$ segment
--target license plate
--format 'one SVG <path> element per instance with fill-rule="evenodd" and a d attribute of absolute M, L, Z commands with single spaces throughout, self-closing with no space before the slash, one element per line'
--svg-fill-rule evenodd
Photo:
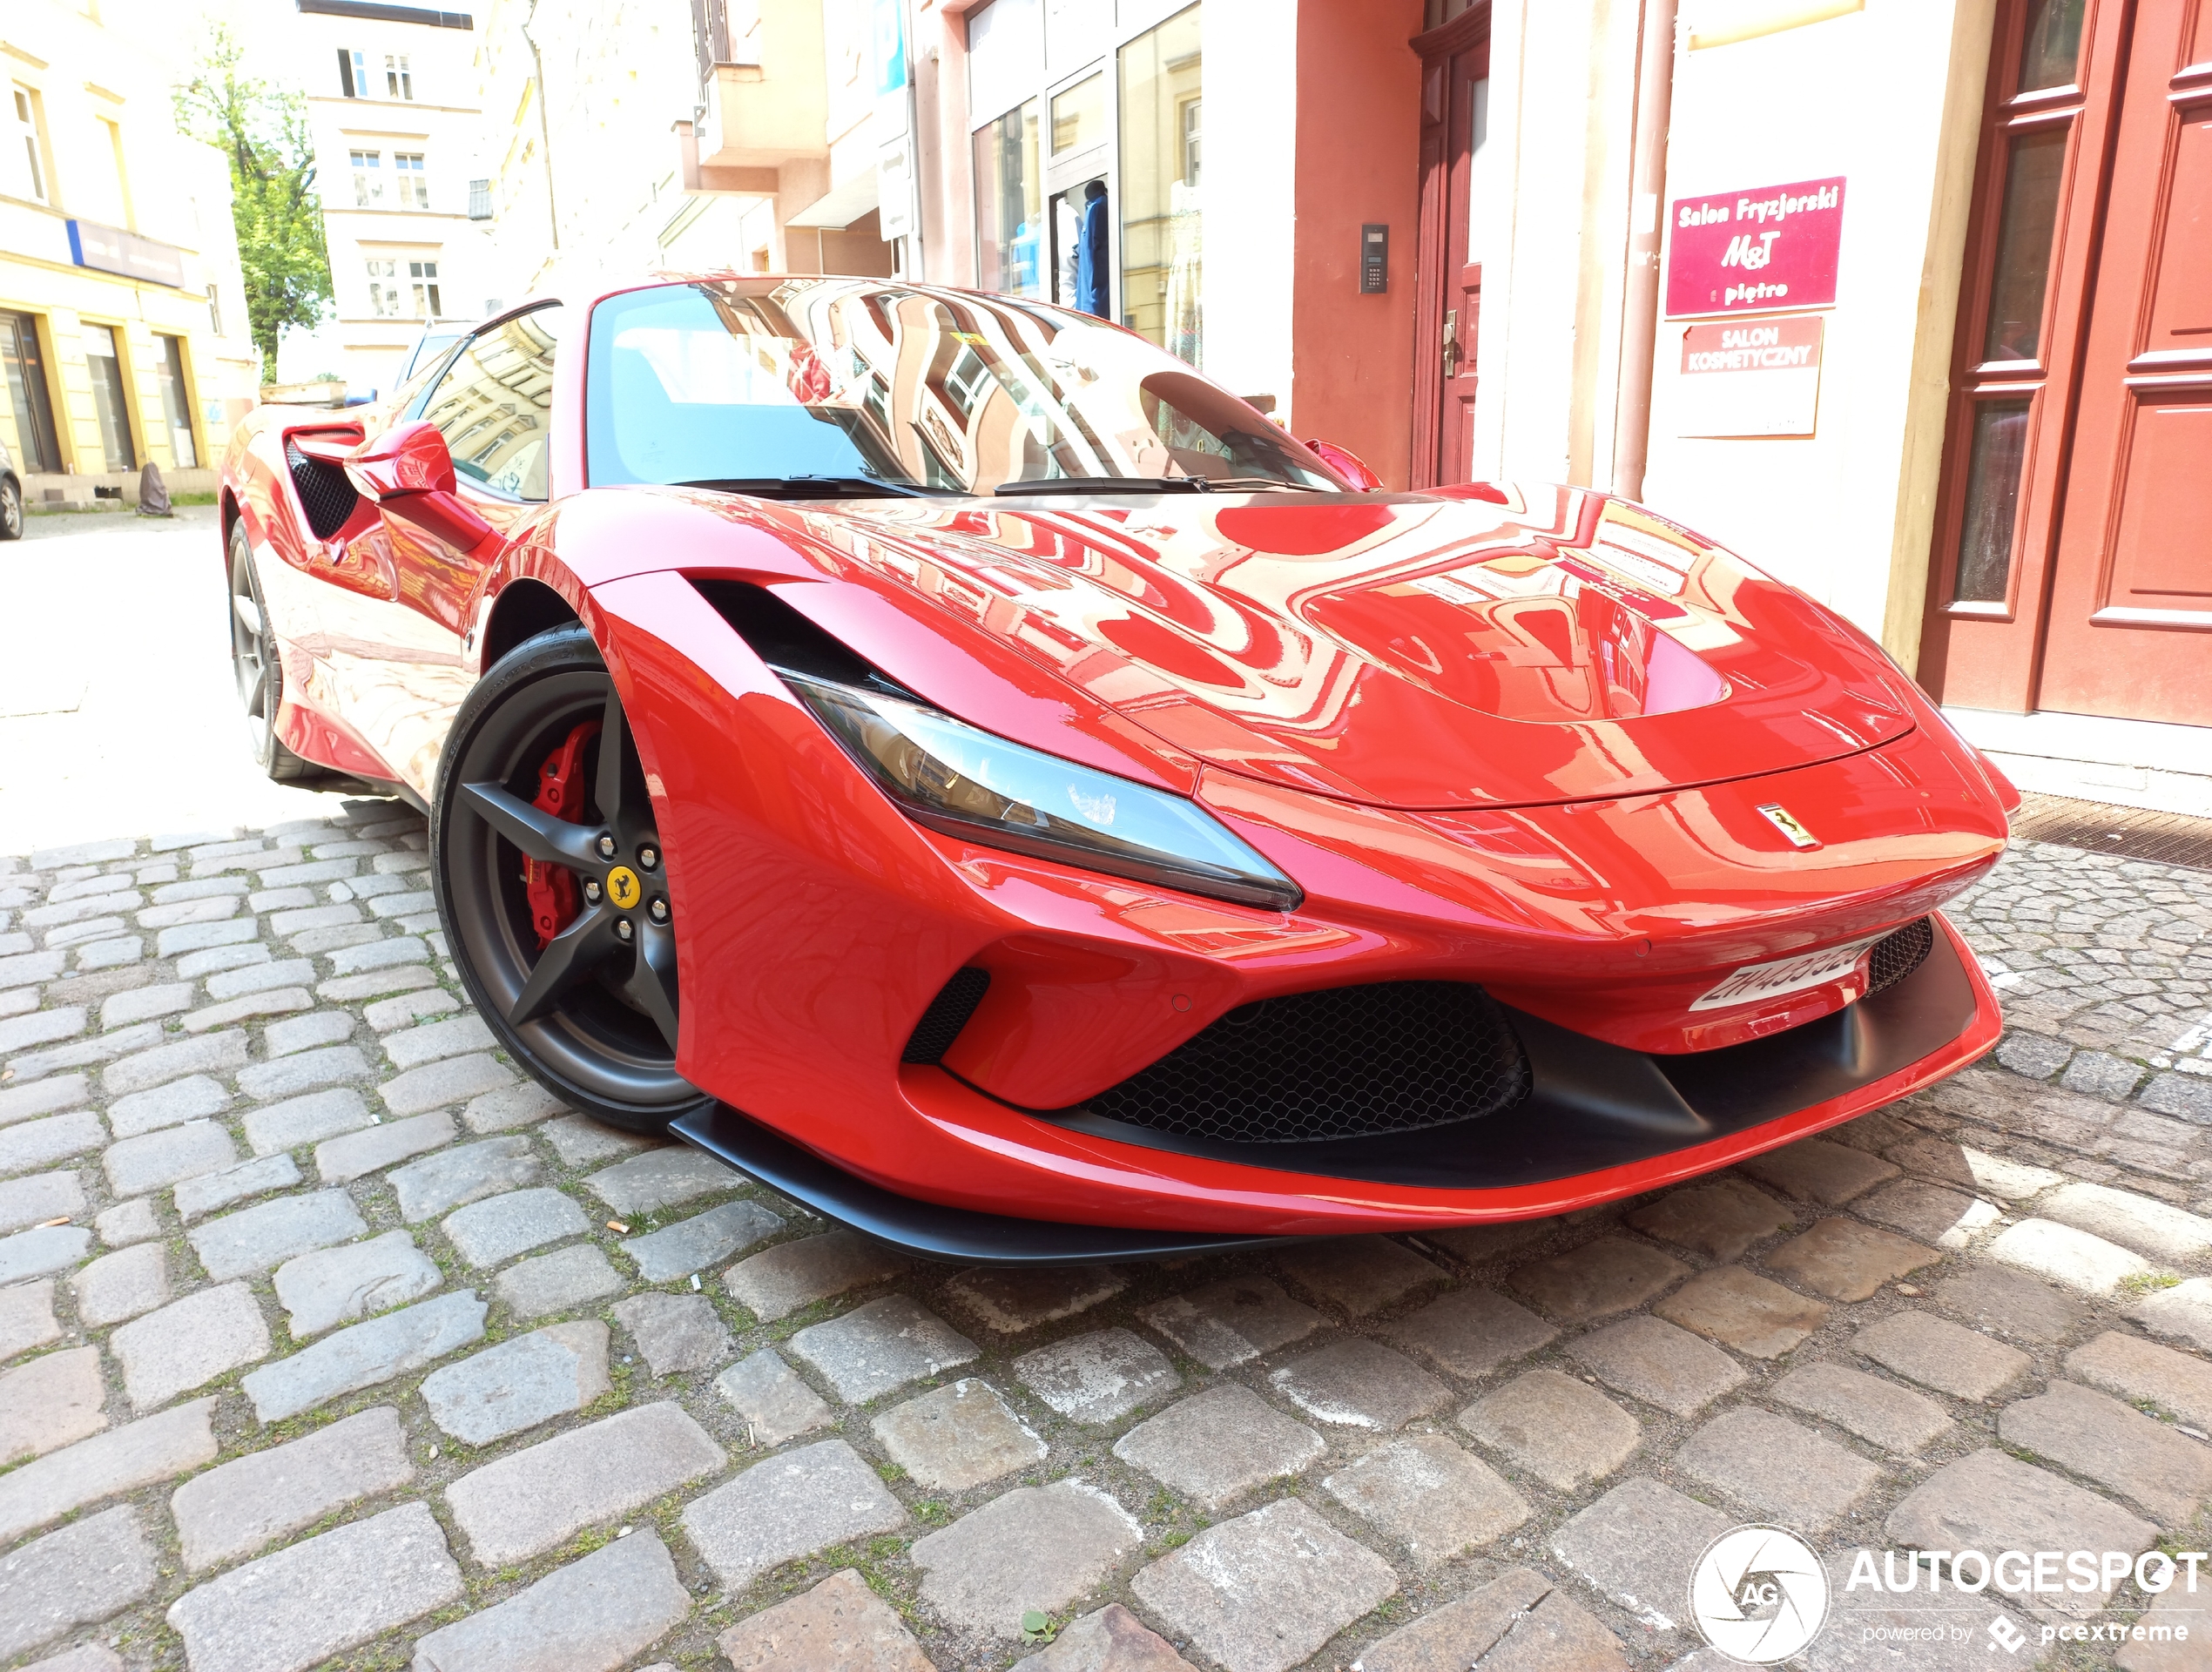
<path fill-rule="evenodd" d="M 1845 945 L 1738 968 L 1713 987 L 1689 1007 L 1693 1011 L 1737 1006 L 1838 981 L 1848 975 L 1879 935 L 1871 935 Z"/>

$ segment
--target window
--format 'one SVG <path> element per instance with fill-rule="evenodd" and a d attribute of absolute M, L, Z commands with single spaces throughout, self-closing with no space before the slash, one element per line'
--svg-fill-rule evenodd
<path fill-rule="evenodd" d="M 359 51 L 337 48 L 341 92 L 347 98 L 371 97 L 371 90 L 368 81 L 364 53 Z"/>
<path fill-rule="evenodd" d="M 223 329 L 219 287 L 213 284 L 206 286 L 206 297 L 208 307 L 211 329 L 213 334 L 219 337 L 223 334 Z"/>
<path fill-rule="evenodd" d="M 412 285 L 415 317 L 425 319 L 433 319 L 442 316 L 438 280 L 438 263 L 435 260 L 410 260 L 409 275 Z"/>
<path fill-rule="evenodd" d="M 414 98 L 408 55 L 387 55 L 385 59 L 388 98 L 411 101 Z"/>
<path fill-rule="evenodd" d="M 563 311 L 556 304 L 503 322 L 477 335 L 457 353 L 421 413 L 444 435 L 457 475 L 496 493 L 523 500 L 545 500 L 555 357 Z"/>
<path fill-rule="evenodd" d="M 17 456 L 28 471 L 58 472 L 62 467 L 49 385 L 34 315 L 0 312 L 0 374 L 3 374 L 10 408 L 15 416 Z"/>
<path fill-rule="evenodd" d="M 1195 5 L 1130 43 L 1119 54 L 1121 121 L 1123 322 L 1191 365 L 1202 364 L 1202 111 L 1200 7 Z"/>
<path fill-rule="evenodd" d="M 393 158 L 398 206 L 402 208 L 428 210 L 429 206 L 423 154 L 395 152 Z"/>
<path fill-rule="evenodd" d="M 1091 76 L 1051 98 L 1051 150 L 1055 157 L 1088 148 L 1105 140 L 1103 73 Z"/>
<path fill-rule="evenodd" d="M 1042 300 L 1045 295 L 1045 228 L 1038 150 L 1039 100 L 1033 99 L 977 131 L 974 136 L 980 288 Z"/>
<path fill-rule="evenodd" d="M 395 259 L 371 259 L 366 261 L 369 310 L 372 316 L 381 318 L 398 318 L 402 316 L 401 295 L 397 279 L 397 262 Z"/>
<path fill-rule="evenodd" d="M 179 469 L 196 469 L 199 462 L 192 424 L 190 399 L 181 340 L 173 336 L 156 336 L 160 354 L 158 364 L 165 416 L 169 433 L 173 466 Z"/>
<path fill-rule="evenodd" d="M 111 471 L 135 470 L 139 466 L 130 421 L 126 381 L 121 352 L 113 327 L 86 322 L 82 327 L 94 405 L 105 458 L 105 469 Z"/>
<path fill-rule="evenodd" d="M 381 168 L 381 153 L 374 151 L 354 151 L 349 153 L 357 208 L 381 207 L 383 200 L 382 173 Z"/>
<path fill-rule="evenodd" d="M 29 196 L 40 202 L 50 202 L 50 187 L 40 136 L 40 111 L 38 93 L 18 84 L 11 89 L 13 112 L 21 149 L 26 163 L 25 180 Z"/>

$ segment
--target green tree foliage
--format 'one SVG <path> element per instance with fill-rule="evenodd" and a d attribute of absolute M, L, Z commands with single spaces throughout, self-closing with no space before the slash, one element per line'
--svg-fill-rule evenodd
<path fill-rule="evenodd" d="M 233 189 L 233 214 L 245 280 L 251 335 L 261 354 L 265 376 L 274 376 L 279 336 L 285 327 L 315 326 L 333 293 L 314 154 L 303 98 L 294 90 L 273 88 L 242 71 L 243 50 L 227 27 L 211 24 L 202 55 L 190 78 L 175 89 L 178 123 L 181 129 L 226 151 Z"/>

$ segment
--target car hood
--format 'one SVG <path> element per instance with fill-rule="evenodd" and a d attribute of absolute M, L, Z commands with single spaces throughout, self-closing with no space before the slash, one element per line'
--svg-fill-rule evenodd
<path fill-rule="evenodd" d="M 1635 795 L 1795 768 L 1868 749 L 1912 728 L 1900 674 L 1826 611 L 1703 538 L 1638 506 L 1582 489 L 1480 487 L 1421 496 L 1202 496 L 1002 502 L 985 509 L 921 502 L 816 509 L 807 519 L 846 557 L 954 612 L 1178 750 L 1234 773 L 1372 805 L 1413 808 L 1545 804 Z"/>

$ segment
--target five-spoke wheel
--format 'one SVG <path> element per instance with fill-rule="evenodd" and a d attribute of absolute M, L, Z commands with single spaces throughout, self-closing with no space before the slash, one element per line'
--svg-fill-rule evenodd
<path fill-rule="evenodd" d="M 651 1130 L 706 1101 L 674 1070 L 679 1015 L 674 915 L 665 860 L 632 737 L 611 681 L 587 631 L 574 626 L 537 636 L 510 653 L 474 690 L 457 717 L 442 765 L 432 833 L 438 897 L 455 958 L 479 1009 L 511 1054 L 566 1102 L 613 1124 Z"/>
<path fill-rule="evenodd" d="M 277 725 L 283 689 L 280 661 L 243 521 L 233 525 L 228 540 L 230 628 L 234 674 L 255 759 L 270 778 L 282 782 L 309 783 L 327 776 L 323 769 L 293 753 L 279 738 Z"/>

